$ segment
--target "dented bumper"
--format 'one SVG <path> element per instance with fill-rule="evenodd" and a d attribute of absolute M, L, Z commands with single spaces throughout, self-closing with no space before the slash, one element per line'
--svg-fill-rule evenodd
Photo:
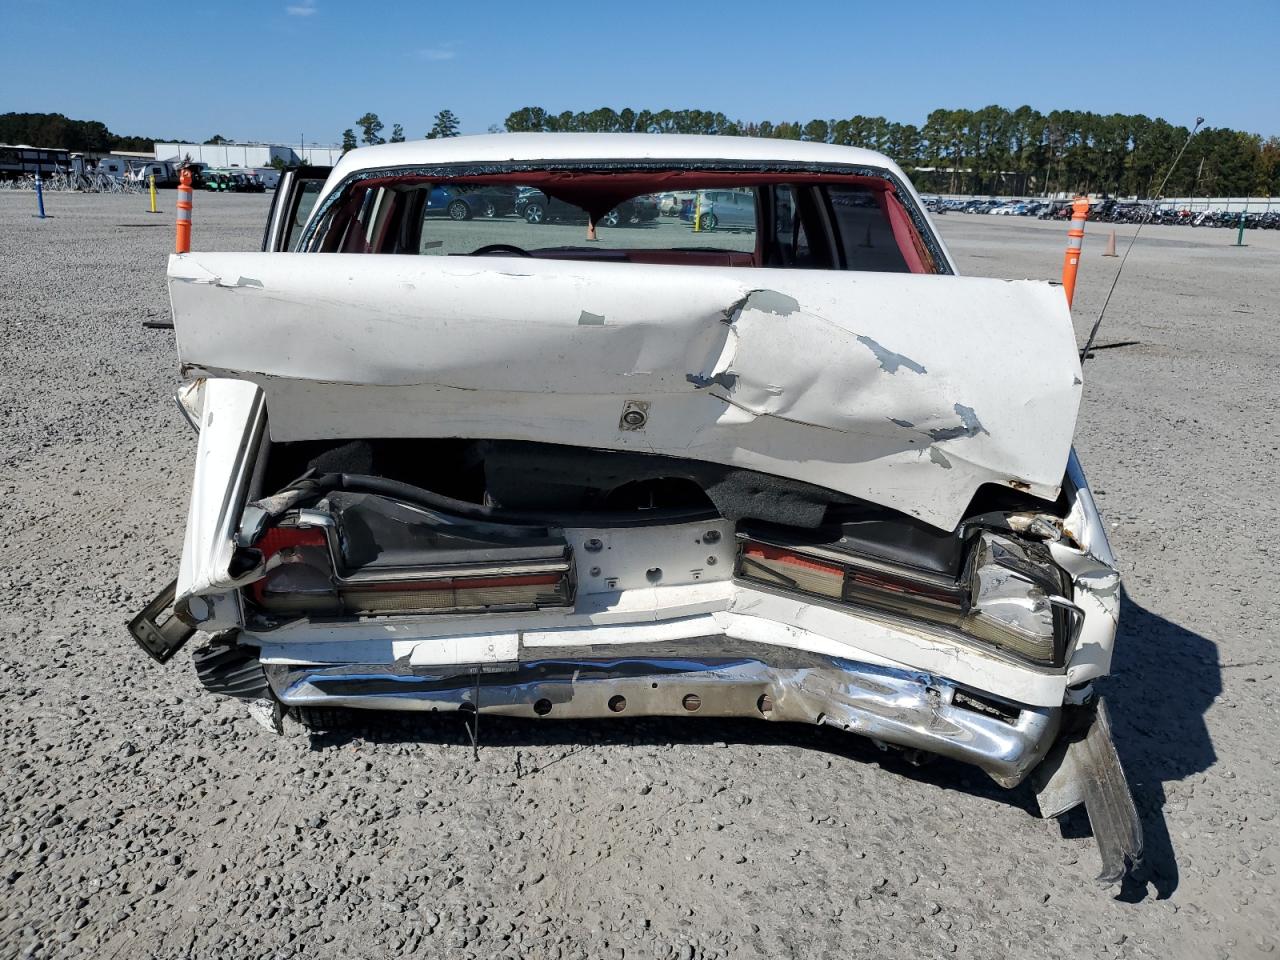
<path fill-rule="evenodd" d="M 529 658 L 507 663 L 416 667 L 409 664 L 267 665 L 264 670 L 275 696 L 287 706 L 433 711 L 474 710 L 484 714 L 553 719 L 609 718 L 618 716 L 735 717 L 829 725 L 903 749 L 924 751 L 978 766 L 1004 787 L 1017 785 L 1041 761 L 1056 738 L 1061 710 L 997 701 L 933 675 L 750 643 L 725 651 L 722 637 L 668 644 L 531 650 Z"/>

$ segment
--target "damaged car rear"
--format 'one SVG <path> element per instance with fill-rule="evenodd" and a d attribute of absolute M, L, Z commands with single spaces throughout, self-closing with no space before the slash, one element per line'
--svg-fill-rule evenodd
<path fill-rule="evenodd" d="M 269 710 L 277 725 L 331 708 L 458 710 L 540 719 L 630 716 L 744 717 L 835 726 L 891 747 L 973 763 L 1007 788 L 1031 776 L 1047 818 L 1084 803 L 1102 852 L 1102 880 L 1116 882 L 1141 855 L 1141 830 L 1093 683 L 1108 672 L 1117 625 L 1119 574 L 1073 446 L 1082 370 L 1063 293 L 1050 283 L 961 277 L 902 171 L 878 153 L 822 144 L 715 137 L 529 134 L 400 143 L 351 151 L 331 172 L 308 168 L 282 177 L 260 253 L 191 253 L 170 258 L 168 280 L 184 385 L 177 399 L 199 437 L 179 576 L 131 625 L 144 649 L 164 661 L 197 629 L 212 637 L 194 656 L 204 685 Z M 537 191 L 583 214 L 570 222 L 531 224 L 516 215 L 462 221 L 428 215 L 432 189 Z M 744 217 L 731 232 L 667 217 L 632 229 L 610 229 L 609 213 L 639 196 L 731 192 Z"/>

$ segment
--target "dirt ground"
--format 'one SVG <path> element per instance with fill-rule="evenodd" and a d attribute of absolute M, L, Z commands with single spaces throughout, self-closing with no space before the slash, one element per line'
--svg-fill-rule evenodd
<path fill-rule="evenodd" d="M 1148 227 L 1133 252 L 1100 336 L 1108 348 L 1087 364 L 1077 444 L 1121 559 L 1127 587 L 1114 677 L 1106 682 L 1119 745 L 1145 826 L 1147 864 L 1118 894 L 1094 886 L 1098 858 L 1085 820 L 1039 821 L 1029 790 L 1002 791 L 972 769 L 944 762 L 916 769 L 851 736 L 761 723 L 627 721 L 523 724 L 483 720 L 478 763 L 456 718 L 395 720 L 307 741 L 268 734 L 236 703 L 202 693 L 185 650 L 163 669 L 138 655 L 123 624 L 176 569 L 194 441 L 169 398 L 178 378 L 172 332 L 141 327 L 167 315 L 163 262 L 172 242 L 173 193 L 162 193 L 163 216 L 148 216 L 145 197 L 51 195 L 41 222 L 29 194 L 0 193 L 0 544 L 0 957 L 473 957 L 572 958 L 1119 957 L 1186 958 L 1274 956 L 1277 948 L 1280 784 L 1277 726 L 1277 548 L 1253 520 L 1278 514 L 1280 233 L 1249 234 L 1239 250 L 1232 231 Z M 1066 225 L 953 213 L 937 220 L 965 272 L 1005 277 L 1058 276 Z M 261 239 L 266 197 L 197 195 L 195 248 L 253 250 Z M 1082 340 L 1120 261 L 1101 257 L 1107 225 L 1090 224 L 1075 307 Z"/>

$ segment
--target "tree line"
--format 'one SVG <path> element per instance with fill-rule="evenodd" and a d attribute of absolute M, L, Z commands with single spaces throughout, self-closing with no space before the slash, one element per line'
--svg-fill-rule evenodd
<path fill-rule="evenodd" d="M 402 142 L 406 140 L 402 125 L 394 122 L 388 139 L 381 136 L 385 126 L 376 113 L 368 112 L 354 122 L 361 131 L 360 143 L 367 145 Z M 460 132 L 460 122 L 451 110 L 445 109 L 436 114 L 432 127 L 425 135 L 426 139 L 458 136 Z M 354 128 L 347 128 L 342 135 L 342 151 L 345 153 L 359 146 Z"/>
<path fill-rule="evenodd" d="M 775 122 L 732 120 L 723 113 L 701 110 L 642 110 L 602 108 L 588 112 L 551 113 L 540 107 L 523 107 L 505 118 L 506 131 L 621 132 L 714 134 L 781 138 L 864 147 L 886 154 L 907 170 L 921 190 L 984 194 L 1018 194 L 1077 191 L 1147 197 L 1157 189 L 1190 129 L 1139 114 L 1100 114 L 1083 111 L 1040 112 L 1026 105 L 1011 110 L 994 104 L 980 109 L 937 109 L 930 113 L 922 126 L 894 122 L 877 116 Z M 1163 193 L 1167 196 L 1208 195 L 1280 195 L 1280 138 L 1221 128 L 1205 128 L 1196 134 Z"/>
<path fill-rule="evenodd" d="M 22 113 L 10 112 L 0 115 L 0 143 L 14 145 L 18 144 L 83 152 L 108 152 L 113 150 L 134 151 L 148 151 L 154 149 L 155 138 L 124 136 L 113 134 L 103 122 L 92 120 L 74 120 L 58 113 Z"/>
<path fill-rule="evenodd" d="M 606 107 L 590 111 L 551 113 L 540 107 L 524 107 L 509 114 L 504 125 L 506 131 L 623 132 L 720 134 L 804 140 L 865 147 L 887 154 L 908 171 L 920 190 L 983 194 L 1021 194 L 1080 191 L 1147 198 L 1156 189 L 1190 130 L 1139 114 L 1100 114 L 1082 111 L 1040 112 L 1026 105 L 1012 110 L 994 105 L 976 109 L 935 109 L 920 127 L 870 116 L 802 121 L 744 121 L 706 110 L 616 110 Z M 1280 137 L 1209 127 L 1197 132 L 1164 192 L 1168 196 L 1280 195 Z M 150 150 L 156 138 L 116 135 L 98 120 L 73 120 L 56 113 L 7 113 L 0 115 L 0 142 L 82 151 Z M 402 125 L 394 124 L 385 139 L 383 122 L 371 111 L 342 133 L 342 147 L 406 140 Z M 426 138 L 458 136 L 461 122 L 451 110 L 437 112 Z M 218 134 L 207 142 L 225 140 Z"/>

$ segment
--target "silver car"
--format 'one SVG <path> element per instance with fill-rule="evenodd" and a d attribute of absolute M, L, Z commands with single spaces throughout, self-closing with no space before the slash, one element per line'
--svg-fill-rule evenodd
<path fill-rule="evenodd" d="M 702 190 L 695 199 L 692 216 L 697 218 L 700 229 L 708 231 L 718 229 L 741 230 L 754 230 L 756 226 L 756 204 L 754 191 L 748 189 Z"/>

